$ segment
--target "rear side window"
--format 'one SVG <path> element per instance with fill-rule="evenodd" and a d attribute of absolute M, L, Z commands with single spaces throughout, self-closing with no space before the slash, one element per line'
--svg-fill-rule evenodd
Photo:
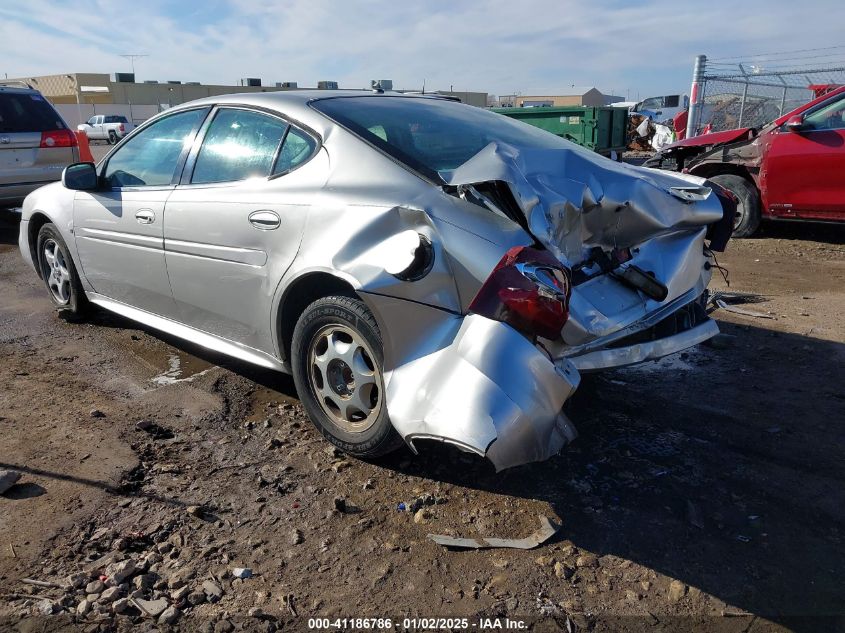
<path fill-rule="evenodd" d="M 309 159 L 313 153 L 316 147 L 316 142 L 309 136 L 293 127 L 291 127 L 286 135 L 273 172 L 274 175 L 282 174 L 291 171 Z"/>
<path fill-rule="evenodd" d="M 124 123 L 124 124 L 128 122 L 125 116 L 107 115 L 109 116 L 105 116 L 105 123 Z"/>
<path fill-rule="evenodd" d="M 254 177 L 268 177 L 280 143 L 288 127 L 287 123 L 274 117 L 251 111 L 238 109 L 221 109 L 217 114 L 207 130 L 197 157 L 191 181 L 195 184 L 202 184 L 238 181 Z"/>
<path fill-rule="evenodd" d="M 205 109 L 180 112 L 158 120 L 128 139 L 109 159 L 104 176 L 112 187 L 145 186 L 161 186 L 171 184 L 182 152 L 192 144 L 196 133 L 206 113 Z"/>
<path fill-rule="evenodd" d="M 26 93 L 0 93 L 0 132 L 10 133 L 29 132 L 40 132 L 67 129 L 54 109 L 40 94 Z"/>

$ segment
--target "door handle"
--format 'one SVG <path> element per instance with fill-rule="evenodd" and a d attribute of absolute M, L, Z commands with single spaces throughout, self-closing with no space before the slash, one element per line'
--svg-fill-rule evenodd
<path fill-rule="evenodd" d="M 272 230 L 278 228 L 281 223 L 281 219 L 275 212 L 267 210 L 259 210 L 250 214 L 248 218 L 249 221 L 252 226 L 260 230 Z"/>
<path fill-rule="evenodd" d="M 155 220 L 155 214 L 152 210 L 148 209 L 142 209 L 137 211 L 135 215 L 137 221 L 141 224 L 152 224 Z"/>

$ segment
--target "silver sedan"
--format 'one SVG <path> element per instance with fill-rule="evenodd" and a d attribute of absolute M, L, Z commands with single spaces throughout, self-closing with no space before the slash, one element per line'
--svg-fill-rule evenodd
<path fill-rule="evenodd" d="M 80 163 L 67 168 L 61 182 L 38 189 L 23 203 L 20 250 L 44 282 L 51 300 L 59 310 L 81 316 L 91 303 L 157 329 L 257 365 L 291 373 L 310 419 L 331 443 L 358 457 L 377 457 L 405 444 L 415 451 L 420 439 L 440 440 L 489 458 L 497 470 L 550 457 L 577 435 L 561 408 L 579 384 L 580 373 L 655 359 L 699 343 L 719 331 L 703 310 L 714 250 L 724 249 L 736 206 L 727 193 L 704 180 L 619 164 L 521 122 L 444 98 L 369 92 L 296 91 L 212 97 L 167 110 L 133 131 L 98 164 Z"/>

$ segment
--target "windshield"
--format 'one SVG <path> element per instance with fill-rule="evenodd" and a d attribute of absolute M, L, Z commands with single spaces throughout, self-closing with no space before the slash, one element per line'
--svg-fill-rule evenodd
<path fill-rule="evenodd" d="M 373 96 L 322 99 L 312 103 L 313 107 L 354 133 L 435 182 L 443 182 L 438 173 L 456 169 L 492 142 L 500 142 L 527 149 L 573 148 L 577 146 L 553 134 L 532 126 L 480 108 L 442 99 Z"/>

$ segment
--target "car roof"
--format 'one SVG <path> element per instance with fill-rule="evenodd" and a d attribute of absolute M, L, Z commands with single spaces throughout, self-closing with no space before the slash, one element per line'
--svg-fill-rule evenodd
<path fill-rule="evenodd" d="M 302 123 L 321 134 L 329 127 L 335 125 L 327 118 L 309 106 L 310 103 L 320 100 L 354 97 L 384 98 L 425 99 L 444 101 L 456 101 L 448 96 L 433 94 L 409 94 L 386 91 L 382 92 L 369 90 L 293 90 L 265 92 L 236 93 L 206 97 L 180 104 L 165 111 L 171 113 L 200 106 L 230 105 L 249 106 L 275 111 Z"/>
<path fill-rule="evenodd" d="M 42 94 L 38 90 L 31 88 L 27 88 L 15 86 L 11 86 L 5 85 L 0 84 L 0 93 L 13 94 Z"/>
<path fill-rule="evenodd" d="M 308 104 L 320 100 L 354 97 L 382 98 L 387 97 L 391 98 L 454 100 L 444 96 L 435 95 L 408 94 L 392 92 L 380 92 L 368 90 L 314 90 L 296 90 L 264 92 L 235 93 L 211 96 L 180 104 L 172 109 L 179 109 L 201 105 L 243 105 L 260 107 L 275 110 L 295 116 L 301 115 L 308 118 L 307 111 L 312 111 Z"/>
<path fill-rule="evenodd" d="M 446 96 L 433 94 L 426 95 L 415 93 L 410 94 L 386 91 L 382 92 L 369 90 L 298 90 L 234 93 L 203 98 L 190 102 L 194 104 L 209 103 L 228 103 L 251 104 L 269 107 L 277 107 L 282 104 L 305 104 L 316 100 L 349 97 L 392 97 L 415 98 L 448 99 Z"/>

